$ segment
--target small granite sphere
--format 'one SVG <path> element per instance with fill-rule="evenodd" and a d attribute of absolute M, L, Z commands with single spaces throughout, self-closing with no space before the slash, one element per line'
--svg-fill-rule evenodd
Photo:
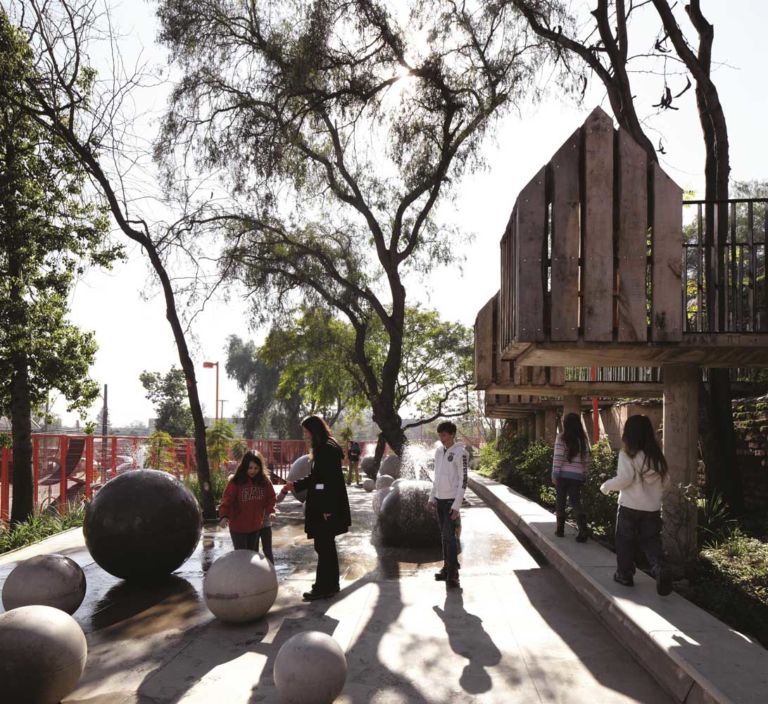
<path fill-rule="evenodd" d="M 385 474 L 381 474 L 376 478 L 375 488 L 380 489 L 389 487 L 393 484 L 395 480 L 392 476 Z"/>
<path fill-rule="evenodd" d="M 201 513 L 195 497 L 187 487 L 169 473 L 156 470 L 131 470 L 110 480 L 101 488 L 87 508 L 83 529 L 87 547 L 94 560 L 107 572 L 124 579 L 152 579 L 171 573 L 187 560 L 198 544 L 202 526 Z"/>
<path fill-rule="evenodd" d="M 36 556 L 19 563 L 10 573 L 6 579 L 2 591 L 2 602 L 7 611 L 18 607 L 36 604 L 48 606 L 59 609 L 69 614 L 74 613 L 82 602 L 86 591 L 86 580 L 83 571 L 78 564 L 66 556 L 54 554 Z"/>
<path fill-rule="evenodd" d="M 423 547 L 441 544 L 440 530 L 435 516 L 428 506 L 432 483 L 420 480 L 407 480 L 394 486 L 383 499 L 378 516 L 379 525 L 384 543 L 388 545 Z"/>
<path fill-rule="evenodd" d="M 246 550 L 235 550 L 220 557 L 211 565 L 204 579 L 203 592 L 207 607 L 221 621 L 232 623 L 241 623 L 259 619 L 267 613 L 276 599 L 278 586 L 275 568 L 269 560 L 257 552 Z"/>
<path fill-rule="evenodd" d="M 49 606 L 33 605 L 19 607 L 0 615 L 0 686 L 3 702 L 25 704 L 57 704 L 74 690 L 83 672 L 87 657 L 87 645 L 85 635 L 75 620 L 63 611 Z"/>
<path fill-rule="evenodd" d="M 294 481 L 305 478 L 310 474 L 311 468 L 311 460 L 308 454 L 300 457 L 294 461 L 288 473 L 287 478 L 290 481 Z M 307 494 L 307 490 L 295 491 L 293 493 L 296 499 L 303 503 L 306 499 Z"/>
<path fill-rule="evenodd" d="M 386 497 L 391 491 L 391 487 L 385 485 L 385 487 L 376 489 L 373 493 L 372 502 L 372 507 L 375 514 L 379 514 L 383 502 Z"/>
<path fill-rule="evenodd" d="M 316 631 L 308 631 L 294 635 L 285 642 L 278 651 L 275 661 L 273 675 L 280 699 L 285 704 L 331 704 L 343 690 L 347 674 L 347 663 L 345 655 L 338 643 L 329 635 Z"/>
<path fill-rule="evenodd" d="M 362 483 L 362 487 L 366 492 L 370 492 L 374 490 L 375 486 L 375 480 L 370 478 L 365 478 Z"/>
<path fill-rule="evenodd" d="M 360 465 L 360 470 L 367 476 L 372 479 L 375 479 L 376 477 L 375 461 L 373 456 L 367 456 L 362 458 Z"/>
<path fill-rule="evenodd" d="M 401 460 L 399 456 L 395 455 L 389 455 L 382 461 L 380 468 L 380 474 L 385 474 L 391 476 L 395 479 L 399 478 L 401 474 Z"/>

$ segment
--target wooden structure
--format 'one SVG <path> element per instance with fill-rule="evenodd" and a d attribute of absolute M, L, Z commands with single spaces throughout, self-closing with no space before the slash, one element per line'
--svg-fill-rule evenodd
<path fill-rule="evenodd" d="M 768 208 L 764 202 L 747 206 L 739 221 L 736 203 L 693 203 L 698 217 L 684 226 L 682 191 L 624 130 L 614 130 L 611 118 L 598 107 L 520 192 L 501 241 L 501 291 L 479 311 L 475 331 L 477 384 L 496 398 L 505 393 L 561 397 L 564 403 L 584 394 L 619 396 L 661 395 L 664 399 L 664 450 L 672 473 L 665 499 L 666 550 L 681 563 L 691 556 L 695 548 L 695 510 L 683 500 L 678 488 L 695 482 L 698 435 L 698 391 L 703 367 L 768 367 L 768 286 L 766 282 L 766 243 L 768 239 Z M 650 380 L 602 377 L 601 384 L 569 378 L 563 367 L 620 367 L 627 369 L 661 368 Z M 713 233 L 717 208 L 730 208 L 729 235 Z M 510 411 L 515 404 L 490 404 Z"/>

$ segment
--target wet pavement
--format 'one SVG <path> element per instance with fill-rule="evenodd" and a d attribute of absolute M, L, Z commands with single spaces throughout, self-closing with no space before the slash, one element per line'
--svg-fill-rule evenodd
<path fill-rule="evenodd" d="M 353 529 L 337 540 L 343 589 L 334 599 L 303 603 L 300 596 L 314 581 L 315 554 L 303 531 L 302 505 L 290 498 L 280 505 L 280 515 L 273 528 L 275 558 L 280 586 L 277 601 L 264 619 L 238 626 L 219 623 L 207 610 L 201 598 L 203 574 L 216 557 L 232 549 L 227 531 L 208 526 L 194 554 L 175 574 L 151 586 L 130 584 L 105 573 L 91 559 L 77 530 L 12 555 L 0 556 L 0 584 L 17 560 L 45 550 L 68 555 L 83 567 L 89 585 L 86 599 L 74 616 L 88 636 L 89 659 L 78 689 L 63 701 L 67 704 L 160 704 L 224 702 L 231 704 L 279 701 L 272 677 L 273 662 L 282 643 L 301 630 L 319 630 L 333 635 L 347 654 L 349 670 L 345 689 L 336 701 L 346 704 L 477 702 L 664 703 L 671 700 L 596 619 L 552 567 L 540 566 L 495 514 L 472 493 L 463 510 L 461 592 L 449 591 L 431 575 L 441 564 L 439 549 L 388 548 L 378 545 L 370 495 L 355 487 L 350 489 Z"/>

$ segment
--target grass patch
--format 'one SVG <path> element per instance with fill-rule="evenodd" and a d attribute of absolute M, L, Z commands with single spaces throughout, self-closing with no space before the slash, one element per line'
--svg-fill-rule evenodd
<path fill-rule="evenodd" d="M 75 527 L 82 526 L 85 513 L 85 508 L 84 504 L 69 506 L 67 512 L 63 515 L 59 515 L 57 511 L 51 510 L 36 513 L 26 521 L 17 525 L 13 528 L 5 527 L 0 528 L 0 553 L 8 552 L 40 541 L 47 537 Z"/>

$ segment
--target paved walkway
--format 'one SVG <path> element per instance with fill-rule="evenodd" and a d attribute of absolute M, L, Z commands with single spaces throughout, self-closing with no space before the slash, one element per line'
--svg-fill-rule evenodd
<path fill-rule="evenodd" d="M 463 512 L 463 593 L 449 592 L 431 577 L 440 564 L 439 553 L 377 547 L 372 539 L 371 495 L 354 488 L 350 491 L 354 520 L 353 531 L 339 540 L 344 589 L 334 600 L 303 604 L 299 596 L 313 580 L 314 552 L 301 531 L 300 505 L 290 499 L 282 504 L 281 526 L 274 531 L 280 589 L 276 603 L 265 619 L 242 626 L 227 626 L 216 621 L 201 602 L 202 575 L 214 558 L 231 548 L 226 533 L 207 529 L 196 554 L 176 574 L 151 589 L 138 589 L 109 576 L 91 561 L 78 530 L 20 552 L 0 557 L 0 583 L 17 560 L 42 551 L 67 553 L 85 569 L 89 587 L 87 599 L 75 615 L 88 636 L 89 660 L 79 687 L 64 704 L 137 704 L 278 702 L 271 671 L 278 650 L 288 637 L 302 630 L 321 630 L 333 635 L 347 653 L 349 671 L 345 689 L 336 701 L 345 704 L 445 704 L 449 702 L 607 704 L 626 702 L 664 704 L 672 700 L 601 624 L 553 568 L 537 564 L 494 513 L 472 494 Z"/>

